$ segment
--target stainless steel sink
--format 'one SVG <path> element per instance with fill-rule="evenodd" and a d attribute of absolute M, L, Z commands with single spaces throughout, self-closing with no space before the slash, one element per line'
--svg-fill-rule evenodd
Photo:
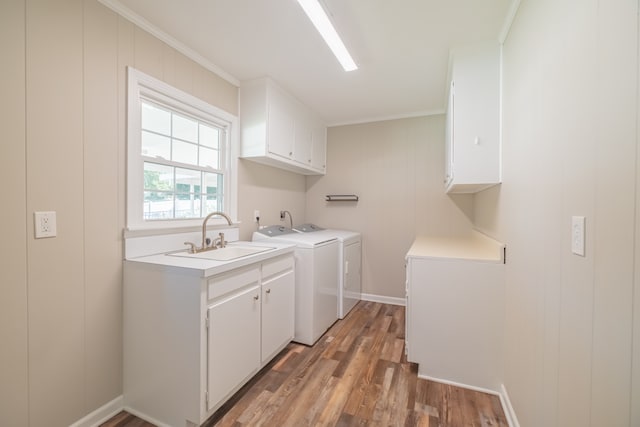
<path fill-rule="evenodd" d="M 226 247 L 197 253 L 179 252 L 167 254 L 169 256 L 208 259 L 218 261 L 231 261 L 243 257 L 271 250 L 276 248 L 271 247 L 255 246 L 226 246 Z"/>

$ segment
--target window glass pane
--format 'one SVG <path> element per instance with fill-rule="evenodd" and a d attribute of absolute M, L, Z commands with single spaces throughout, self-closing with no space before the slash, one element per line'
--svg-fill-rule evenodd
<path fill-rule="evenodd" d="M 191 193 L 191 185 L 188 184 L 176 183 L 176 199 L 179 200 L 188 200 L 192 198 L 193 197 L 193 193 Z"/>
<path fill-rule="evenodd" d="M 175 218 L 199 218 L 202 216 L 200 211 L 201 201 L 201 197 L 198 195 L 189 194 L 187 198 L 180 198 L 184 195 L 176 194 L 175 207 Z"/>
<path fill-rule="evenodd" d="M 144 191 L 143 212 L 143 218 L 146 220 L 153 220 L 170 219 L 174 217 L 174 211 L 173 194 L 162 192 L 156 192 Z"/>
<path fill-rule="evenodd" d="M 198 165 L 198 146 L 194 144 L 184 142 L 177 140 L 173 140 L 172 153 L 172 160 L 178 162 L 194 165 Z"/>
<path fill-rule="evenodd" d="M 153 104 L 142 102 L 141 121 L 142 129 L 150 130 L 167 136 L 171 135 L 171 113 Z"/>
<path fill-rule="evenodd" d="M 176 187 L 175 214 L 176 218 L 197 218 L 201 216 L 200 210 L 201 200 L 200 194 L 195 194 L 201 188 L 201 171 L 182 168 L 176 168 Z"/>
<path fill-rule="evenodd" d="M 173 191 L 173 167 L 148 162 L 144 162 L 144 190 Z"/>
<path fill-rule="evenodd" d="M 220 175 L 213 173 L 204 173 L 204 177 L 205 183 L 204 182 L 205 189 L 204 193 L 208 196 L 207 197 L 218 195 L 219 179 Z"/>
<path fill-rule="evenodd" d="M 210 167 L 216 169 L 220 168 L 219 167 L 218 155 L 219 151 L 207 148 L 201 146 L 199 148 L 200 152 L 199 159 L 199 165 L 203 167 Z"/>
<path fill-rule="evenodd" d="M 205 184 L 203 197 L 205 205 L 205 214 L 216 211 L 223 211 L 222 200 L 223 200 L 222 196 L 222 175 L 213 173 L 204 173 Z"/>
<path fill-rule="evenodd" d="M 200 171 L 182 168 L 176 168 L 176 192 L 187 193 L 191 193 L 195 192 L 195 186 L 200 187 L 201 183 L 201 173 Z"/>
<path fill-rule="evenodd" d="M 142 131 L 141 137 L 142 155 L 152 157 L 160 157 L 169 160 L 171 151 L 170 138 L 145 131 Z"/>
<path fill-rule="evenodd" d="M 198 125 L 197 121 L 175 114 L 173 116 L 173 132 L 172 137 L 196 143 L 198 142 Z"/>
<path fill-rule="evenodd" d="M 205 211 L 204 213 L 205 215 L 209 213 L 219 211 L 223 211 L 221 204 L 216 196 L 210 199 L 208 195 L 205 201 Z"/>
<path fill-rule="evenodd" d="M 219 129 L 200 123 L 199 127 L 200 131 L 199 140 L 200 145 L 206 146 L 212 148 L 219 149 Z"/>

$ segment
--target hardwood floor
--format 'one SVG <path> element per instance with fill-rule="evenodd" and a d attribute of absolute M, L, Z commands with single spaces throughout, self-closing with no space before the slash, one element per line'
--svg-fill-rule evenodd
<path fill-rule="evenodd" d="M 338 322 L 312 347 L 292 343 L 209 419 L 203 426 L 209 427 L 242 426 L 415 426 L 438 427 L 509 427 L 497 396 L 469 390 L 417 378 L 417 365 L 407 362 L 404 353 L 404 307 L 363 301 L 359 303 L 345 319 Z M 125 413 L 121 413 L 103 425 L 103 427 L 148 427 L 153 426 Z"/>

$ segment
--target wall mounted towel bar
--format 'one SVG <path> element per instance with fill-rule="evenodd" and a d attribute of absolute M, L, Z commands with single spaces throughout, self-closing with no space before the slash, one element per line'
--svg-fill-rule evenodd
<path fill-rule="evenodd" d="M 356 195 L 350 194 L 352 195 L 327 195 L 325 196 L 325 200 L 329 202 L 338 201 L 353 201 L 357 202 L 360 198 Z"/>

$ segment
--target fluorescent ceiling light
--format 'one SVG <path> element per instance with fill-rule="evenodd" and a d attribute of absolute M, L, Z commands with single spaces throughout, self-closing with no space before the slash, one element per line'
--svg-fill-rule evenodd
<path fill-rule="evenodd" d="M 340 37 L 336 31 L 318 0 L 297 0 L 300 5 L 321 35 L 340 63 L 343 67 L 345 71 L 352 71 L 358 68 L 346 48 Z"/>

